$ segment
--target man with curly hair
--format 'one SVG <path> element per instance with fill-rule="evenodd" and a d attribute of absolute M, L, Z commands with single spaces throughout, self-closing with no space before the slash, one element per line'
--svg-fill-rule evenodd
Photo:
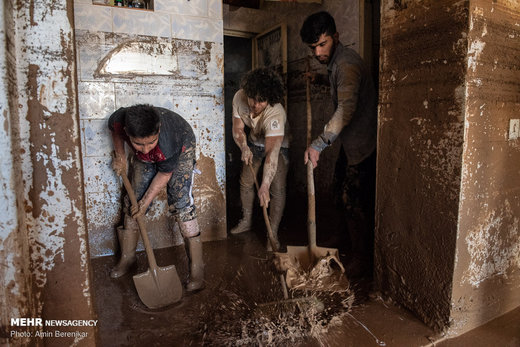
<path fill-rule="evenodd" d="M 248 165 L 252 165 L 256 175 L 263 161 L 264 163 L 262 181 L 258 193 L 261 206 L 269 207 L 269 217 L 272 230 L 278 243 L 277 233 L 285 205 L 286 193 L 286 179 L 288 167 L 289 130 L 286 113 L 281 103 L 284 95 L 283 83 L 280 78 L 273 70 L 266 68 L 260 68 L 251 71 L 244 76 L 241 83 L 241 89 L 236 92 L 233 99 L 233 121 L 232 132 L 234 141 L 241 150 L 241 159 L 243 163 L 240 178 L 240 193 L 242 208 L 242 217 L 237 226 L 230 231 L 233 235 L 252 229 L 252 214 L 254 199 L 254 178 Z M 247 126 L 250 130 L 248 138 L 244 130 Z"/>
<path fill-rule="evenodd" d="M 130 199 L 125 195 L 123 226 L 117 229 L 121 250 L 121 257 L 118 263 L 110 273 L 110 277 L 118 278 L 126 274 L 136 261 L 136 248 L 139 236 L 139 231 L 136 218 L 145 215 L 150 205 L 160 192 L 166 189 L 169 210 L 175 218 L 186 244 L 190 265 L 189 280 L 186 287 L 187 291 L 196 291 L 204 288 L 204 279 L 202 245 L 192 190 L 196 158 L 196 141 L 194 133 L 188 122 L 178 114 L 164 108 L 141 104 L 128 107 L 123 107 L 114 112 L 108 120 L 108 126 L 111 132 L 115 154 L 112 164 L 113 170 L 119 175 L 127 172 L 127 157 L 125 151 L 125 142 L 133 152 L 129 162 L 129 175 L 139 206 L 130 206 Z"/>
<path fill-rule="evenodd" d="M 338 139 L 342 142 L 341 152 L 336 165 L 335 180 L 337 198 L 346 231 L 345 235 L 350 235 L 350 251 L 351 259 L 347 265 L 347 271 L 350 277 L 359 277 L 365 275 L 371 275 L 373 252 L 375 185 L 375 170 L 377 123 L 377 97 L 370 72 L 360 56 L 353 50 L 341 44 L 333 17 L 328 12 L 322 11 L 313 14 L 306 18 L 300 30 L 301 39 L 311 50 L 315 58 L 327 68 L 334 110 L 322 133 L 307 148 L 304 155 L 305 164 L 310 160 L 315 168 L 318 163 L 320 153 Z"/>

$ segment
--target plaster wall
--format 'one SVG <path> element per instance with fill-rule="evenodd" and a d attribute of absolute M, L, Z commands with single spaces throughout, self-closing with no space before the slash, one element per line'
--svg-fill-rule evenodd
<path fill-rule="evenodd" d="M 121 219 L 121 183 L 110 168 L 112 144 L 107 125 L 108 118 L 117 108 L 140 103 L 146 103 L 167 108 L 183 116 L 193 128 L 197 139 L 197 166 L 201 174 L 195 175 L 194 194 L 203 241 L 226 238 L 224 122 L 223 81 L 223 38 L 221 1 L 213 0 L 181 1 L 155 0 L 153 11 L 93 5 L 91 0 L 75 0 L 74 5 L 76 45 L 78 53 L 78 95 L 86 195 L 89 238 L 92 257 L 111 255 L 118 248 L 115 230 Z M 166 192 L 154 201 L 146 218 L 152 245 L 157 248 L 180 244 L 182 239 L 173 220 L 167 211 Z"/>
<path fill-rule="evenodd" d="M 0 117 L 3 125 L 0 129 L 0 143 L 6 155 L 0 156 L 0 191 L 3 211 L 0 215 L 0 261 L 6 265 L 0 267 L 1 288 L 0 301 L 4 303 L 11 301 L 12 305 L 0 305 L 0 343 L 7 342 L 7 337 L 9 333 L 10 317 L 32 316 L 36 310 L 35 304 L 28 299 L 32 296 L 30 285 L 30 275 L 27 238 L 21 237 L 27 233 L 23 223 L 24 211 L 17 203 L 23 194 L 14 188 L 21 185 L 21 181 L 16 173 L 20 171 L 19 162 L 14 160 L 16 142 L 12 143 L 13 125 L 10 104 L 17 99 L 11 92 L 16 84 L 15 68 L 14 25 L 14 13 L 12 3 L 7 1 L 0 5 L 0 18 L 4 19 L 0 23 L 0 43 L 5 49 L 0 58 L 1 79 L 0 84 Z M 12 111 L 16 113 L 16 108 Z"/>
<path fill-rule="evenodd" d="M 480 325 L 520 305 L 520 236 L 519 227 L 520 205 L 519 161 L 520 153 L 520 139 L 509 139 L 509 119 L 520 119 L 520 66 L 518 58 L 520 54 L 520 3 L 516 1 L 469 1 L 468 49 L 466 82 L 465 131 L 458 234 L 453 289 L 450 334 L 459 334 Z"/>
<path fill-rule="evenodd" d="M 382 1 L 381 15 L 380 90 L 377 178 L 375 251 L 375 277 L 378 288 L 415 313 L 430 326 L 440 330 L 447 326 L 450 318 L 451 295 L 457 230 L 462 160 L 462 148 L 464 140 L 465 82 L 467 42 L 468 2 L 442 1 L 388 1 Z"/>
<path fill-rule="evenodd" d="M 4 50 L 0 62 L 2 66 L 0 90 L 2 129 L 1 139 L 5 155 L 1 155 L 1 192 L 3 211 L 0 222 L 0 276 L 2 287 L 0 294 L 1 308 L 1 328 L 0 345 L 42 344 L 38 339 L 6 335 L 11 331 L 19 329 L 10 325 L 10 318 L 74 319 L 94 319 L 90 289 L 89 267 L 80 150 L 80 136 L 77 111 L 73 29 L 72 3 L 67 1 L 20 2 L 5 1 L 0 4 L 3 33 L 2 38 Z M 96 328 L 87 327 L 80 336 L 47 339 L 47 345 L 94 345 Z M 45 327 L 20 328 L 26 331 L 53 329 Z M 61 331 L 76 331 L 75 326 Z"/>

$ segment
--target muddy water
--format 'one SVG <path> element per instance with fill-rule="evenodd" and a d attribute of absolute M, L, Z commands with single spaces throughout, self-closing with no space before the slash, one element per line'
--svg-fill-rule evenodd
<path fill-rule="evenodd" d="M 203 243 L 206 269 L 206 289 L 194 294 L 185 294 L 181 301 L 171 306 L 158 310 L 148 310 L 139 299 L 130 275 L 113 281 L 109 276 L 109 271 L 116 261 L 114 257 L 97 258 L 92 261 L 94 280 L 95 305 L 99 321 L 99 346 L 132 346 L 145 344 L 149 346 L 381 346 L 416 346 L 427 345 L 436 339 L 434 332 L 406 311 L 398 308 L 373 293 L 370 297 L 371 282 L 362 280 L 349 283 L 355 294 L 354 304 L 350 292 L 301 291 L 291 294 L 295 297 L 309 296 L 313 300 L 278 304 L 283 298 L 282 288 L 277 273 L 273 270 L 274 262 L 268 256 L 264 248 L 266 240 L 263 229 L 231 236 L 227 240 Z M 175 264 L 182 280 L 186 281 L 188 270 L 184 247 L 155 250 L 158 266 Z M 141 253 L 138 260 L 139 265 L 132 273 L 139 273 L 147 269 L 145 254 Z M 288 240 L 281 238 L 284 244 L 305 245 L 304 241 Z"/>
<path fill-rule="evenodd" d="M 314 290 L 289 292 L 290 299 L 306 297 L 295 301 L 284 301 L 281 283 L 273 264 L 273 260 L 263 248 L 264 240 L 258 240 L 256 233 L 245 233 L 223 241 L 208 242 L 203 245 L 206 268 L 206 289 L 194 294 L 185 294 L 181 302 L 159 310 L 149 310 L 139 300 L 130 275 L 117 280 L 111 280 L 108 274 L 116 259 L 112 257 L 93 259 L 96 307 L 99 317 L 101 346 L 128 345 L 147 343 L 151 345 L 258 345 L 303 344 L 318 345 L 329 328 L 337 324 L 340 318 L 349 311 L 353 301 L 352 293 L 348 291 L 323 292 Z M 180 247 L 156 250 L 158 266 L 176 264 L 180 279 L 186 282 L 188 271 L 184 248 Z M 134 275 L 147 269 L 145 254 L 138 254 L 138 265 L 133 270 Z"/>

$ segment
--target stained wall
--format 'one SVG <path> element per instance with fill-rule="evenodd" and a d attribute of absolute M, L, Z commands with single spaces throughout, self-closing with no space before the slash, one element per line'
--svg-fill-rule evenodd
<path fill-rule="evenodd" d="M 518 252 L 519 242 L 517 217 L 520 206 L 517 197 L 518 150 L 517 141 L 507 141 L 509 118 L 518 117 L 518 104 L 518 2 L 485 1 L 383 1 L 382 6 L 381 31 L 380 96 L 376 223 L 376 283 L 381 291 L 409 309 L 431 327 L 457 334 L 477 326 L 518 306 Z"/>
<path fill-rule="evenodd" d="M 450 334 L 460 334 L 520 305 L 520 233 L 519 229 L 520 203 L 520 139 L 509 139 L 509 119 L 520 119 L 520 7 L 519 1 L 469 1 L 469 16 L 465 116 L 465 137 L 462 160 L 462 173 L 458 233 L 451 307 Z"/>
<path fill-rule="evenodd" d="M 195 175 L 194 193 L 203 240 L 221 239 L 226 237 L 224 123 L 223 94 L 223 60 L 222 3 L 216 0 L 178 1 L 155 0 L 153 11 L 94 5 L 90 0 L 75 0 L 74 16 L 78 66 L 78 96 L 87 207 L 87 216 L 91 253 L 92 257 L 114 254 L 118 247 L 115 229 L 121 218 L 121 181 L 110 168 L 112 144 L 107 125 L 108 116 L 118 108 L 139 103 L 146 103 L 167 108 L 179 114 L 187 120 L 194 130 L 197 141 L 197 167 L 202 173 Z M 166 193 L 154 201 L 147 216 L 147 223 L 152 245 L 157 248 L 165 247 L 182 243 L 178 228 L 167 211 Z"/>
<path fill-rule="evenodd" d="M 11 326 L 10 318 L 72 319 L 95 319 L 92 307 L 85 204 L 80 151 L 80 131 L 78 123 L 73 28 L 72 2 L 63 1 L 14 2 L 5 1 L 0 4 L 2 36 L 1 70 L 0 95 L 1 139 L 4 153 L 0 158 L 2 211 L 0 219 L 0 286 L 1 317 L 0 344 L 17 346 L 28 344 L 32 339 L 24 337 L 10 337 L 10 332 L 17 329 Z M 86 327 L 82 336 L 47 339 L 47 345 L 81 345 L 94 345 L 96 328 Z M 20 330 L 32 332 L 50 329 L 45 327 L 24 327 Z M 76 331 L 75 327 L 60 329 L 64 331 Z M 33 345 L 42 342 L 32 338 Z"/>

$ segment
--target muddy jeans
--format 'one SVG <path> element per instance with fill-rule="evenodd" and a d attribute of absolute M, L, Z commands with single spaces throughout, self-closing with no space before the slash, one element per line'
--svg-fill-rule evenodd
<path fill-rule="evenodd" d="M 182 153 L 170 179 L 167 184 L 167 196 L 169 211 L 182 222 L 186 222 L 196 218 L 196 210 L 192 193 L 193 177 L 195 166 L 195 148 L 189 148 L 183 153 Z M 129 171 L 130 179 L 138 201 L 142 198 L 157 173 L 156 164 L 143 162 L 132 156 L 130 160 Z M 125 211 L 129 211 L 130 201 L 126 195 L 124 200 L 125 206 Z"/>
<path fill-rule="evenodd" d="M 373 256 L 375 199 L 375 167 L 376 155 L 375 151 L 367 158 L 360 163 L 353 165 L 348 165 L 347 158 L 342 147 L 341 149 L 335 171 L 334 180 L 334 184 L 336 195 L 335 199 L 338 207 L 341 212 L 342 222 L 342 232 L 346 232 L 349 237 L 349 251 L 358 256 L 370 262 Z"/>
<path fill-rule="evenodd" d="M 278 159 L 277 171 L 270 186 L 270 191 L 271 199 L 269 205 L 269 217 L 271 224 L 271 228 L 276 233 L 284 211 L 286 196 L 286 180 L 289 163 L 288 148 L 281 147 Z M 252 211 L 254 201 L 255 197 L 254 178 L 249 167 L 242 165 L 242 169 L 240 177 L 240 189 L 241 201 L 243 210 L 247 210 Z M 257 146 L 249 144 L 249 146 L 253 154 L 253 161 L 252 165 L 256 176 L 265 157 L 265 152 L 264 147 Z M 261 185 L 260 180 L 258 185 Z"/>

